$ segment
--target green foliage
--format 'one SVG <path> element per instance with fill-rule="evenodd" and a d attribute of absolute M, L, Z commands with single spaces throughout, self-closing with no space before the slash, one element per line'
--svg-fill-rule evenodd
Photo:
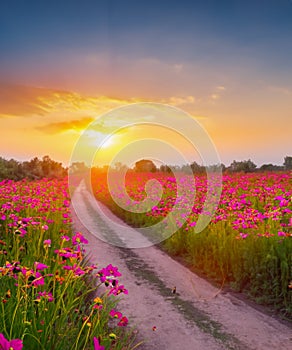
<path fill-rule="evenodd" d="M 20 162 L 13 159 L 7 160 L 1 157 L 0 158 L 0 181 L 4 179 L 8 179 L 18 181 L 23 179 L 27 179 L 32 180 L 44 178 L 57 178 L 61 179 L 67 174 L 67 170 L 63 167 L 61 163 L 51 160 L 49 156 L 44 156 L 41 160 L 36 157 L 28 161 Z"/>
<path fill-rule="evenodd" d="M 137 172 L 155 172 L 157 171 L 157 167 L 156 166 L 153 162 L 154 161 L 148 160 L 143 159 L 141 160 L 136 162 L 135 165 L 134 170 Z"/>
<path fill-rule="evenodd" d="M 228 170 L 232 172 L 243 172 L 247 173 L 255 171 L 255 170 L 257 167 L 255 163 L 254 163 L 249 159 L 250 160 L 240 161 L 236 161 L 234 160 L 229 167 Z"/>
<path fill-rule="evenodd" d="M 186 234 L 182 230 L 176 233 L 165 242 L 164 246 L 171 254 L 184 256 L 185 260 L 197 269 L 201 270 L 210 277 L 220 283 L 224 282 L 232 286 L 234 290 L 245 293 L 259 303 L 269 305 L 281 311 L 284 316 L 288 318 L 292 318 L 292 292 L 288 287 L 292 274 L 292 239 L 286 239 L 283 240 L 276 236 L 268 237 L 253 235 L 248 236 L 246 239 L 236 239 L 236 233 L 229 230 L 227 226 L 220 222 L 210 224 L 209 227 L 199 234 L 191 233 Z M 183 244 L 186 240 L 187 244 Z"/>
<path fill-rule="evenodd" d="M 84 249 L 87 242 L 80 232 L 73 235 L 71 228 L 70 212 L 66 181 L 44 179 L 40 181 L 22 182 L 5 181 L 1 183 L 0 200 L 0 331 L 6 339 L 22 339 L 25 350 L 66 350 L 93 349 L 93 337 L 99 338 L 105 349 L 133 349 L 134 334 L 122 327 L 118 327 L 110 313 L 117 305 L 118 301 L 110 290 L 111 286 L 100 288 L 101 283 L 96 265 L 89 265 Z"/>
<path fill-rule="evenodd" d="M 286 170 L 292 170 L 292 157 L 290 156 L 286 156 L 284 159 L 284 166 Z"/>
<path fill-rule="evenodd" d="M 220 284 L 225 283 L 238 292 L 243 292 L 258 302 L 269 305 L 278 310 L 287 318 L 292 318 L 292 252 L 291 185 L 289 173 L 265 173 L 247 174 L 225 174 L 223 178 L 223 190 L 220 202 L 216 212 L 207 228 L 202 232 L 196 235 L 194 231 L 201 211 L 200 205 L 204 202 L 204 184 L 203 177 L 196 176 L 197 190 L 192 212 L 185 222 L 181 222 L 178 231 L 161 244 L 170 254 L 184 259 L 195 268 L 216 281 Z M 156 173 L 154 178 L 163 185 L 163 193 L 158 204 L 143 213 L 137 213 L 131 210 L 130 204 L 123 209 L 112 199 L 111 194 L 119 195 L 119 189 L 114 193 L 109 193 L 106 183 L 106 178 L 100 174 L 93 174 L 94 186 L 96 197 L 106 205 L 117 215 L 129 224 L 135 227 L 143 227 L 152 225 L 163 220 L 172 211 L 174 203 L 178 200 L 175 179 L 167 173 Z M 142 202 L 145 197 L 145 183 L 151 178 L 150 174 L 135 174 L 131 173 L 125 183 L 129 196 L 137 202 Z M 188 177 L 183 177 L 185 188 L 188 189 Z"/>

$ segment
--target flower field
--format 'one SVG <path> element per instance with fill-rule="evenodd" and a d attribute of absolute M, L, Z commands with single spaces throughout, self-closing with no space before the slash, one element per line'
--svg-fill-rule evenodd
<path fill-rule="evenodd" d="M 292 239 L 292 188 L 291 173 L 272 173 L 228 174 L 223 174 L 223 189 L 219 205 L 216 212 L 207 228 L 200 233 L 194 233 L 194 228 L 202 209 L 206 195 L 207 183 L 205 176 L 195 176 L 196 186 L 192 211 L 191 215 L 176 224 L 181 228 L 161 245 L 171 254 L 181 257 L 194 269 L 203 273 L 220 284 L 226 284 L 230 286 L 236 291 L 242 291 L 261 304 L 269 305 L 277 309 L 287 318 L 292 318 Z M 144 200 L 146 195 L 145 186 L 147 181 L 154 178 L 159 181 L 163 189 L 161 200 L 146 213 L 138 213 L 131 209 L 129 198 L 124 198 L 123 204 L 128 210 L 122 208 L 114 202 L 107 187 L 107 178 L 106 174 L 92 172 L 92 183 L 96 198 L 108 206 L 116 214 L 129 224 L 136 227 L 143 227 L 150 226 L 162 220 L 166 217 L 176 203 L 184 203 L 184 198 L 177 198 L 176 192 L 177 188 L 175 179 L 171 174 L 159 173 L 142 173 L 128 172 L 125 182 L 127 192 L 135 204 Z M 123 203 L 122 191 L 117 186 L 111 193 Z M 187 191 L 191 176 L 181 174 L 180 181 L 182 181 Z"/>
<path fill-rule="evenodd" d="M 115 266 L 110 265 L 103 268 L 91 264 L 87 261 L 84 248 L 88 242 L 80 232 L 71 233 L 70 204 L 67 180 L 44 180 L 30 182 L 26 181 L 14 182 L 10 180 L 0 182 L 0 349 L 25 349 L 63 349 L 133 349 L 134 336 L 126 329 L 128 318 L 116 309 L 118 301 L 116 296 L 128 292 L 119 281 L 121 274 Z"/>

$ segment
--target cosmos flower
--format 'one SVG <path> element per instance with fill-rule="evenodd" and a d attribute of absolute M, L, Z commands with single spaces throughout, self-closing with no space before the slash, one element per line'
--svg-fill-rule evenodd
<path fill-rule="evenodd" d="M 36 270 L 41 271 L 47 268 L 48 268 L 48 266 L 44 264 L 39 262 L 36 262 L 34 263 Z"/>
<path fill-rule="evenodd" d="M 77 232 L 72 238 L 72 244 L 75 245 L 76 245 L 81 243 L 88 244 L 88 240 L 84 238 L 82 234 L 79 232 Z"/>
<path fill-rule="evenodd" d="M 93 340 L 94 350 L 105 350 L 105 347 L 100 345 L 98 338 L 94 337 Z"/>
<path fill-rule="evenodd" d="M 119 320 L 118 326 L 120 326 L 124 327 L 128 325 L 128 318 L 125 316 L 123 316 L 120 321 Z"/>
<path fill-rule="evenodd" d="M 23 346 L 23 344 L 22 340 L 18 339 L 14 339 L 10 341 L 6 339 L 2 333 L 0 333 L 0 349 L 3 350 L 22 350 Z"/>
<path fill-rule="evenodd" d="M 121 319 L 123 315 L 122 314 L 121 312 L 117 311 L 114 309 L 112 309 L 109 314 L 112 318 L 116 318 Z"/>
<path fill-rule="evenodd" d="M 47 247 L 51 247 L 51 239 L 46 239 L 48 240 L 44 240 L 43 243 L 44 247 L 46 248 Z"/>

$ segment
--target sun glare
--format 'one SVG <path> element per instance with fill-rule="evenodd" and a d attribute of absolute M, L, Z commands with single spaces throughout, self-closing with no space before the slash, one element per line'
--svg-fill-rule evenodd
<path fill-rule="evenodd" d="M 111 137 L 107 139 L 106 138 L 105 142 L 103 142 L 101 146 L 99 147 L 103 149 L 104 149 L 109 147 L 113 145 L 114 143 L 113 138 Z"/>

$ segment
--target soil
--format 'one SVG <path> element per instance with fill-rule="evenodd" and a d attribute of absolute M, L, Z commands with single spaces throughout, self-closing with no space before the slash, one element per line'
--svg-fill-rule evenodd
<path fill-rule="evenodd" d="M 72 196 L 73 209 L 72 213 L 74 230 L 82 232 L 88 240 L 87 252 L 92 263 L 97 263 L 101 268 L 110 263 L 117 266 L 122 273 L 121 282 L 129 291 L 129 295 L 123 295 L 118 307 L 130 320 L 130 326 L 135 327 L 137 332 L 137 341 L 144 341 L 138 349 L 145 350 L 189 350 L 217 350 L 221 349 L 240 350 L 284 350 L 292 349 L 292 324 L 286 324 L 254 307 L 242 299 L 235 297 L 231 292 L 218 288 L 196 274 L 154 245 L 144 248 L 128 248 L 112 245 L 103 241 L 99 237 L 111 237 L 115 242 L 122 238 L 121 232 L 114 223 L 119 223 L 119 219 L 100 203 L 96 207 L 94 198 L 87 190 L 85 185 L 81 183 Z M 126 227 L 129 236 L 140 233 L 130 227 Z"/>

